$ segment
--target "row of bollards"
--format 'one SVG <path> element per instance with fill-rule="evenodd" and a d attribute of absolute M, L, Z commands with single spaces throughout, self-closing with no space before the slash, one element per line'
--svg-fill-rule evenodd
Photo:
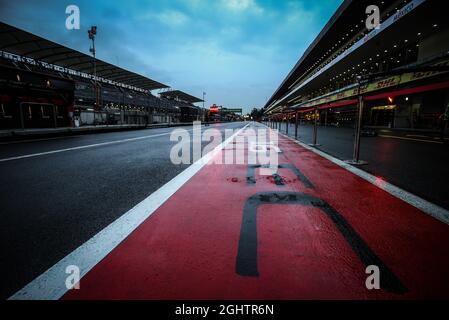
<path fill-rule="evenodd" d="M 347 160 L 346 162 L 350 164 L 360 165 L 367 164 L 367 162 L 360 160 L 360 148 L 362 129 L 363 112 L 364 102 L 363 98 L 360 94 L 358 98 L 357 113 L 357 122 L 355 128 L 355 134 L 353 154 L 353 160 Z M 287 136 L 289 133 L 290 119 L 291 121 L 290 115 L 287 115 L 287 117 L 277 118 L 270 118 L 268 122 L 268 126 L 273 129 L 277 130 L 282 131 L 282 125 L 285 121 L 286 128 L 285 129 Z M 309 146 L 316 147 L 321 146 L 318 143 L 318 135 L 319 109 L 316 107 L 314 110 L 314 120 L 312 142 Z M 295 132 L 294 136 L 297 141 L 299 138 L 299 125 L 300 127 L 299 111 L 295 111 Z"/>
<path fill-rule="evenodd" d="M 289 128 L 291 123 L 289 117 L 287 117 L 287 118 L 279 120 L 280 119 L 272 119 L 274 118 L 269 119 L 266 123 L 266 125 L 272 129 L 282 131 L 282 125 L 285 119 L 285 131 L 288 136 L 289 132 Z M 294 135 L 295 139 L 299 139 L 299 127 L 300 123 L 299 116 L 299 112 L 295 112 L 295 124 L 294 122 L 295 129 L 295 133 Z"/>

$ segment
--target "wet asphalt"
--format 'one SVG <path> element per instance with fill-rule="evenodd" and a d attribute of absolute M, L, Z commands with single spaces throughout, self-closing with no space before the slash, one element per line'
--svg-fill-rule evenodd
<path fill-rule="evenodd" d="M 170 134 L 173 128 L 143 130 L 83 135 L 0 143 L 0 246 L 0 268 L 1 274 L 0 299 L 7 298 L 118 218 L 188 167 L 188 165 L 173 165 L 170 159 L 170 151 L 175 142 L 170 141 Z M 89 145 L 93 147 L 6 161 L 1 160 L 5 159 Z M 246 123 L 229 123 L 203 127 L 203 129 L 216 128 L 224 136 L 224 129 L 238 129 L 243 127 Z M 184 127 L 187 131 L 193 127 Z M 118 141 L 137 138 L 136 140 Z"/>

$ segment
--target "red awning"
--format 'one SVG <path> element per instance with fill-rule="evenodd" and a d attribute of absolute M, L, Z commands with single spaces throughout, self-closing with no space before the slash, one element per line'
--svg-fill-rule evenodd
<path fill-rule="evenodd" d="M 438 90 L 442 89 L 449 88 L 449 81 L 444 82 L 432 84 L 411 88 L 387 92 L 369 96 L 365 96 L 364 99 L 366 101 L 370 101 L 384 99 L 390 97 L 394 97 L 413 94 L 430 91 Z M 358 100 L 356 99 L 352 99 L 350 100 L 338 101 L 333 103 L 329 103 L 320 105 L 315 107 L 303 109 L 299 109 L 298 112 L 303 113 L 309 112 L 315 110 L 315 108 L 322 110 L 331 108 L 335 108 L 342 107 L 354 104 L 357 104 Z"/>
<path fill-rule="evenodd" d="M 351 100 L 340 101 L 333 103 L 332 103 L 325 105 L 320 106 L 319 109 L 326 109 L 340 107 L 346 106 L 354 104 L 358 103 L 357 102 L 356 98 Z"/>
<path fill-rule="evenodd" d="M 309 109 L 299 110 L 300 113 L 305 113 L 315 110 L 315 108 L 307 108 Z"/>
<path fill-rule="evenodd" d="M 417 87 L 399 90 L 365 97 L 364 100 L 368 101 L 375 100 L 384 99 L 384 98 L 400 96 L 414 94 L 423 92 L 449 88 L 449 81 L 438 83 L 427 85 Z"/>

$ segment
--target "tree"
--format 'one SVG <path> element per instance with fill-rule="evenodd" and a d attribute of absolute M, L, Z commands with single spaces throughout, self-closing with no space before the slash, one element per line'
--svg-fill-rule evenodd
<path fill-rule="evenodd" d="M 263 115 L 263 111 L 262 110 L 257 108 L 253 108 L 250 114 L 250 116 L 251 116 L 253 120 L 259 121 L 262 120 Z"/>

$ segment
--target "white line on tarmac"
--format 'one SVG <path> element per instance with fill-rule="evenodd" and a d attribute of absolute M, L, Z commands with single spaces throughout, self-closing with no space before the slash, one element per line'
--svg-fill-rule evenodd
<path fill-rule="evenodd" d="M 430 143 L 439 144 L 443 144 L 443 142 L 439 141 L 428 140 L 412 138 L 403 137 L 387 135 L 378 135 L 379 137 L 386 138 L 395 139 L 411 141 L 421 142 Z"/>
<path fill-rule="evenodd" d="M 136 141 L 146 139 L 163 136 L 172 134 L 170 132 L 166 132 L 164 133 L 158 134 L 138 137 L 118 140 L 113 141 L 94 144 L 75 147 L 68 148 L 49 151 L 44 152 L 25 155 L 17 156 L 6 158 L 0 159 L 0 163 L 23 159 L 30 158 L 47 155 L 54 154 L 71 151 L 86 149 L 102 146 L 104 146 L 122 143 Z M 186 131 L 193 131 L 193 129 L 190 129 Z"/>
<path fill-rule="evenodd" d="M 41 156 L 46 155 L 54 154 L 71 151 L 86 149 L 102 146 L 111 145 L 120 143 L 136 141 L 151 138 L 163 136 L 172 134 L 170 131 L 165 133 L 157 134 L 153 135 L 138 137 L 119 140 L 88 145 L 69 148 L 62 149 L 43 152 L 6 158 L 0 159 L 0 163 L 29 158 Z M 193 128 L 186 131 L 193 131 Z M 204 126 L 201 127 L 204 128 Z"/>
<path fill-rule="evenodd" d="M 25 140 L 21 140 L 6 142 L 0 142 L 0 145 L 11 145 L 16 144 L 29 143 L 47 141 L 56 140 L 67 139 L 71 138 L 80 137 L 80 135 L 76 135 L 74 136 L 65 136 L 61 137 L 45 138 L 29 139 Z"/>
<path fill-rule="evenodd" d="M 31 154 L 12 157 L 8 158 L 0 159 L 0 163 L 5 162 L 23 159 L 41 156 L 46 155 L 54 154 L 71 151 L 86 149 L 102 146 L 111 145 L 121 143 L 141 140 L 168 135 L 172 133 L 162 133 L 160 134 L 152 135 L 139 137 L 131 138 L 100 143 L 94 144 L 75 147 L 68 148 L 37 153 Z"/>
<path fill-rule="evenodd" d="M 27 285 L 8 299 L 11 300 L 53 300 L 60 299 L 68 290 L 65 284 L 66 278 L 70 275 L 66 274 L 66 267 L 73 265 L 79 267 L 81 278 L 85 275 L 108 254 L 114 249 L 136 229 L 141 224 L 149 217 L 178 190 L 197 173 L 238 135 L 251 124 L 248 123 L 229 138 L 189 167 L 137 205 L 86 242 Z M 82 280 L 80 284 L 82 288 Z"/>

